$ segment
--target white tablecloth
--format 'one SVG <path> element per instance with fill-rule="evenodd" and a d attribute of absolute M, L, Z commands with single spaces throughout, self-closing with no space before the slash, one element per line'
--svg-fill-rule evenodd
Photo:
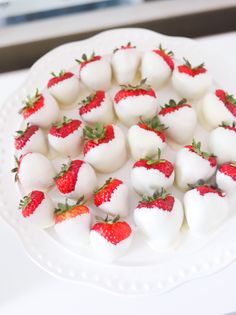
<path fill-rule="evenodd" d="M 111 314 L 116 315 L 125 314 L 147 315 L 166 314 L 196 315 L 225 314 L 236 310 L 236 261 L 224 270 L 208 277 L 190 282 L 170 292 L 160 296 L 150 296 L 134 298 L 129 298 L 112 295 L 101 290 L 57 279 L 43 271 L 28 258 L 15 232 L 0 218 L 0 315 L 26 315 L 31 314 L 35 315 L 50 314 L 56 315 L 73 314 L 88 315 L 86 314 L 106 315 Z M 223 86 L 236 94 L 236 32 L 199 39 L 199 43 L 205 51 L 205 55 L 209 58 L 217 56 L 218 60 L 223 60 L 215 70 L 223 74 L 220 82 Z M 2 105 L 7 97 L 18 88 L 27 75 L 28 71 L 24 70 L 0 75 L 0 105 Z M 229 69 L 228 73 L 223 71 L 225 66 Z"/>

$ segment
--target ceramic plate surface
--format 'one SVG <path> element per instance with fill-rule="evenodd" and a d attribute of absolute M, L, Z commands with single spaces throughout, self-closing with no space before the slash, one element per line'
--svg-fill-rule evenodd
<path fill-rule="evenodd" d="M 130 41 L 143 51 L 155 48 L 161 43 L 165 47 L 174 52 L 177 59 L 182 59 L 183 56 L 197 64 L 204 62 L 204 56 L 198 48 L 196 43 L 190 39 L 166 36 L 150 31 L 142 29 L 118 29 L 105 32 L 86 40 L 67 44 L 59 47 L 50 52 L 37 61 L 32 67 L 26 81 L 23 85 L 0 110 L 0 214 L 17 232 L 28 254 L 41 267 L 52 274 L 62 278 L 84 283 L 106 289 L 115 293 L 130 295 L 154 294 L 161 294 L 185 282 L 198 277 L 206 276 L 223 268 L 236 258 L 236 217 L 232 213 L 225 223 L 214 233 L 205 238 L 193 238 L 185 225 L 181 232 L 180 237 L 172 248 L 162 252 L 151 249 L 139 233 L 136 233 L 132 246 L 126 255 L 113 264 L 104 264 L 95 260 L 89 246 L 82 248 L 66 247 L 59 242 L 52 228 L 44 231 L 36 228 L 26 223 L 17 210 L 20 196 L 14 183 L 14 179 L 10 171 L 14 163 L 13 157 L 14 153 L 12 135 L 21 122 L 18 113 L 22 100 L 36 88 L 43 89 L 52 71 L 58 72 L 62 69 L 70 69 L 76 66 L 75 59 L 80 57 L 82 53 L 91 54 L 94 50 L 97 54 L 106 55 L 112 54 L 113 49 Z M 168 86 L 156 92 L 160 105 L 174 96 L 172 87 Z M 114 174 L 125 181 L 129 182 L 129 172 L 132 162 L 128 161 L 125 166 Z M 202 142 L 207 149 L 207 133 L 199 125 L 194 136 Z M 174 162 L 175 150 L 168 150 L 163 155 Z M 134 195 L 132 202 L 132 209 L 137 202 L 138 197 Z M 100 183 L 109 176 L 101 175 L 99 179 Z M 181 198 L 181 194 L 174 188 L 174 193 Z M 52 190 L 51 195 L 57 200 L 56 194 Z M 76 112 L 72 110 L 69 114 L 74 117 Z M 132 218 L 129 219 L 132 225 Z"/>

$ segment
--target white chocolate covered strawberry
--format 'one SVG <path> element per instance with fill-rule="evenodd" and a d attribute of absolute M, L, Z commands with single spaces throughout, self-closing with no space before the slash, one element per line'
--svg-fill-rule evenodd
<path fill-rule="evenodd" d="M 31 152 L 37 152 L 43 154 L 47 154 L 48 148 L 48 146 L 43 131 L 39 127 L 35 125 L 30 125 L 28 123 L 25 129 L 16 131 L 15 140 L 15 148 L 18 156 Z"/>
<path fill-rule="evenodd" d="M 158 155 L 157 159 L 145 158 L 138 161 L 134 164 L 131 173 L 131 179 L 132 185 L 136 192 L 141 195 L 145 195 L 150 196 L 154 194 L 158 189 L 162 188 L 168 188 L 173 184 L 175 175 L 174 166 L 170 161 L 160 158 L 160 150 L 158 150 Z"/>
<path fill-rule="evenodd" d="M 128 187 L 121 180 L 114 178 L 115 179 L 109 178 L 102 187 L 95 191 L 94 196 L 94 204 L 100 209 L 108 214 L 114 215 L 118 215 L 122 217 L 124 217 L 128 215 L 129 211 L 129 194 Z"/>
<path fill-rule="evenodd" d="M 166 135 L 175 142 L 179 144 L 185 144 L 192 138 L 195 128 L 197 124 L 197 116 L 192 106 L 188 104 L 186 99 L 183 99 L 177 103 L 171 99 L 168 104 L 162 107 L 158 115 L 160 122 L 166 126 Z"/>
<path fill-rule="evenodd" d="M 66 199 L 66 203 L 58 203 L 57 207 L 55 210 L 55 230 L 60 239 L 64 242 L 75 246 L 80 245 L 86 244 L 89 242 L 90 228 L 91 220 L 91 216 L 89 208 L 85 205 L 83 196 L 75 203 L 69 203 Z"/>
<path fill-rule="evenodd" d="M 64 105 L 69 105 L 73 104 L 76 100 L 78 98 L 80 89 L 79 82 L 78 78 L 71 72 L 62 70 L 57 76 L 55 73 L 52 73 L 52 78 L 48 81 L 47 86 L 48 89 L 51 95 L 59 102 Z"/>
<path fill-rule="evenodd" d="M 157 114 L 158 107 L 156 95 L 154 91 L 150 86 L 145 84 L 146 80 L 144 79 L 139 84 L 135 86 L 129 85 L 126 86 L 122 85 L 120 90 L 116 93 L 114 98 L 115 108 L 116 113 L 118 117 L 125 125 L 130 126 L 137 123 L 140 119 L 140 118 L 145 120 L 150 119 Z"/>
<path fill-rule="evenodd" d="M 209 138 L 209 146 L 214 155 L 216 155 L 218 164 L 221 164 L 227 162 L 236 161 L 236 124 L 234 123 L 231 125 L 223 123 L 220 126 L 215 129 L 211 131 Z"/>
<path fill-rule="evenodd" d="M 211 86 L 212 80 L 208 72 L 203 63 L 197 66 L 193 67 L 188 60 L 184 59 L 185 63 L 178 66 L 174 69 L 172 79 L 173 86 L 180 96 L 187 99 L 196 99 L 202 96 L 208 91 Z"/>
<path fill-rule="evenodd" d="M 236 119 L 236 100 L 233 95 L 228 94 L 227 92 L 221 89 L 217 89 L 214 93 L 210 93 L 206 94 L 201 103 L 201 109 L 205 122 L 212 128 L 216 128 L 223 120 L 225 123 L 232 124 Z"/>
<path fill-rule="evenodd" d="M 23 197 L 20 203 L 19 207 L 22 213 L 22 215 L 25 219 L 28 222 L 40 228 L 47 228 L 53 225 L 54 225 L 54 206 L 52 201 L 49 196 L 47 196 L 44 192 L 36 190 L 32 190 L 28 195 Z"/>
<path fill-rule="evenodd" d="M 166 145 L 165 139 L 165 135 L 163 131 L 166 129 L 164 125 L 160 123 L 157 116 L 153 116 L 155 117 L 151 119 L 146 121 L 141 121 L 137 124 L 130 127 L 128 131 L 128 141 L 131 153 L 134 160 L 138 160 L 144 158 L 148 156 L 152 157 L 156 155 L 158 147 L 161 151 Z"/>
<path fill-rule="evenodd" d="M 95 173 L 92 167 L 88 164 L 81 160 L 71 160 L 67 164 L 63 164 L 60 171 L 55 178 L 55 183 L 59 192 L 64 196 L 68 198 L 78 199 L 83 195 L 87 200 L 92 197 L 94 191 L 97 187 L 97 178 Z"/>
<path fill-rule="evenodd" d="M 69 157 L 73 157 L 77 156 L 80 152 L 82 148 L 83 134 L 83 128 L 82 124 L 80 120 L 73 119 L 69 119 L 64 116 L 62 122 L 58 122 L 53 124 L 49 131 L 48 136 L 49 143 L 52 148 L 56 151 L 60 153 Z"/>
<path fill-rule="evenodd" d="M 60 116 L 58 105 L 56 101 L 50 94 L 48 91 L 44 91 L 43 93 L 39 93 L 38 89 L 37 89 L 34 96 L 30 97 L 31 96 L 28 96 L 26 101 L 23 102 L 24 105 L 20 112 L 25 120 L 25 121 L 43 128 L 49 127 L 51 124 L 59 120 Z"/>
<path fill-rule="evenodd" d="M 185 147 L 179 150 L 176 156 L 175 168 L 176 174 L 176 181 L 177 185 L 180 189 L 184 190 L 188 189 L 189 185 L 194 184 L 200 180 L 207 180 L 211 178 L 214 174 L 216 170 L 216 158 L 212 155 L 208 153 L 201 150 L 201 143 L 193 140 L 192 144 Z"/>
<path fill-rule="evenodd" d="M 127 222 L 119 220 L 119 215 L 113 219 L 106 218 L 105 220 L 101 220 L 93 225 L 90 235 L 90 242 L 94 252 L 100 260 L 110 263 L 124 255 L 130 247 L 132 239 L 132 230 L 130 226 Z"/>
<path fill-rule="evenodd" d="M 123 133 L 119 127 L 114 125 L 109 125 L 105 126 L 101 124 L 97 124 L 95 128 L 93 128 L 86 126 L 84 130 L 85 138 L 87 141 L 84 146 L 84 157 L 85 161 L 92 165 L 97 171 L 106 173 L 115 171 L 121 167 L 125 163 L 127 155 L 126 152 L 126 147 L 125 138 Z"/>
<path fill-rule="evenodd" d="M 16 158 L 17 167 L 11 171 L 16 172 L 16 178 L 19 182 L 26 193 L 33 190 L 48 190 L 54 183 L 53 179 L 56 173 L 50 161 L 43 155 L 39 153 L 28 153 L 21 156 L 18 161 Z"/>
<path fill-rule="evenodd" d="M 148 241 L 152 247 L 163 248 L 167 247 L 173 243 L 177 238 L 181 228 L 183 221 L 184 215 L 183 208 L 181 202 L 177 198 L 172 195 L 168 193 L 163 189 L 155 193 L 151 196 L 145 197 L 140 201 L 138 205 L 134 211 L 134 221 L 141 231 L 146 237 Z"/>
<path fill-rule="evenodd" d="M 236 163 L 234 162 L 229 162 L 221 165 L 218 169 L 216 175 L 216 181 L 217 187 L 223 191 L 229 193 L 227 192 L 231 192 L 236 191 Z"/>
<path fill-rule="evenodd" d="M 132 84 L 135 78 L 140 62 L 141 56 L 140 52 L 136 49 L 136 47 L 131 44 L 131 42 L 130 41 L 127 45 L 123 45 L 120 47 L 114 50 L 112 57 L 112 66 L 114 74 L 116 80 L 119 85 L 128 84 Z"/>
<path fill-rule="evenodd" d="M 191 232 L 200 236 L 208 233 L 216 229 L 224 220 L 228 214 L 229 208 L 227 198 L 222 192 L 215 188 L 205 185 L 200 185 L 195 188 L 185 193 L 184 198 L 184 202 L 185 214 L 189 228 Z"/>
<path fill-rule="evenodd" d="M 165 48 L 164 50 L 160 44 L 159 49 L 155 49 L 151 51 L 147 51 L 143 56 L 141 66 L 141 72 L 142 78 L 147 78 L 147 83 L 156 88 L 158 88 L 167 82 L 168 80 L 171 76 L 173 69 L 174 71 L 173 52 L 171 51 L 167 51 Z"/>
<path fill-rule="evenodd" d="M 99 123 L 107 124 L 112 123 L 114 119 L 114 115 L 113 104 L 109 94 L 104 91 L 96 91 L 88 96 L 88 97 L 81 102 L 82 106 L 79 108 L 79 112 L 82 119 L 86 122 L 90 124 L 94 124 Z"/>
<path fill-rule="evenodd" d="M 85 85 L 94 90 L 103 90 L 107 91 L 110 87 L 111 84 L 112 72 L 110 64 L 104 57 L 97 55 L 94 54 L 96 53 L 91 53 L 93 54 L 89 57 L 88 58 L 86 54 L 83 54 L 81 60 L 76 60 L 79 64 L 79 75 L 81 80 Z"/>

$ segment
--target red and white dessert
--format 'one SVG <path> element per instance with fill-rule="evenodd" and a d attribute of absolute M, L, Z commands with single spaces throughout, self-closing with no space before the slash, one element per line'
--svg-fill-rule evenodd
<path fill-rule="evenodd" d="M 126 147 L 125 138 L 123 133 L 120 128 L 114 125 L 109 125 L 105 126 L 101 124 L 97 124 L 95 128 L 92 128 L 88 126 L 85 127 L 84 132 L 85 138 L 87 141 L 84 146 L 84 157 L 85 161 L 92 165 L 97 171 L 106 173 L 108 172 L 112 172 L 118 169 L 125 163 L 127 154 L 126 153 Z"/>
<path fill-rule="evenodd" d="M 150 196 L 154 194 L 158 189 L 162 188 L 168 188 L 173 184 L 175 175 L 174 166 L 170 161 L 160 158 L 160 150 L 158 150 L 158 155 L 157 159 L 146 158 L 138 161 L 133 165 L 131 172 L 131 180 L 133 187 L 138 194 Z"/>
<path fill-rule="evenodd" d="M 67 163 L 62 165 L 60 172 L 56 175 L 55 179 L 55 183 L 59 192 L 64 196 L 68 198 L 79 199 L 82 195 L 87 200 L 92 197 L 94 191 L 97 187 L 97 178 L 95 173 L 92 167 L 88 164 L 81 160 L 72 160 Z"/>
<path fill-rule="evenodd" d="M 66 156 L 73 157 L 77 156 L 80 152 L 82 148 L 83 136 L 83 128 L 82 124 L 80 120 L 73 119 L 69 119 L 64 116 L 62 122 L 58 122 L 53 124 L 49 131 L 48 136 L 48 140 L 50 145 L 53 149 L 61 154 Z"/>
<path fill-rule="evenodd" d="M 26 219 L 26 221 L 40 228 L 47 228 L 53 225 L 54 225 L 54 206 L 52 201 L 49 196 L 47 196 L 44 192 L 36 190 L 34 190 L 31 192 L 20 201 L 19 207 L 22 212 L 22 216 Z"/>
<path fill-rule="evenodd" d="M 43 155 L 39 153 L 28 153 L 21 156 L 18 161 L 16 158 L 17 166 L 12 171 L 16 173 L 16 178 L 19 182 L 26 193 L 33 190 L 46 190 L 50 188 L 54 183 L 53 179 L 56 173 L 50 161 Z"/>
<path fill-rule="evenodd" d="M 81 60 L 76 60 L 79 64 L 79 75 L 81 80 L 85 85 L 94 90 L 105 90 L 105 91 L 109 89 L 111 85 L 112 72 L 110 64 L 104 57 L 97 55 L 94 54 L 96 53 L 91 53 L 93 54 L 89 57 L 88 58 L 86 54 L 83 54 Z"/>
<path fill-rule="evenodd" d="M 45 128 L 50 126 L 52 123 L 56 122 L 60 118 L 60 114 L 57 102 L 56 101 L 50 94 L 47 90 L 42 93 L 38 93 L 40 92 L 37 89 L 33 97 L 28 96 L 27 100 L 23 102 L 24 105 L 20 112 L 27 123 L 38 125 L 37 126 Z"/>
<path fill-rule="evenodd" d="M 56 100 L 64 105 L 70 105 L 74 103 L 77 99 L 78 98 L 80 89 L 79 82 L 78 78 L 72 72 L 64 71 L 63 70 L 57 75 L 54 73 L 52 73 L 53 77 L 48 81 L 47 86 L 48 89 L 50 93 Z"/>
<path fill-rule="evenodd" d="M 121 86 L 121 90 L 117 92 L 114 98 L 115 106 L 115 110 L 118 117 L 125 125 L 130 126 L 137 123 L 140 119 L 146 120 L 151 118 L 157 114 L 158 107 L 156 95 L 154 91 L 150 86 L 145 84 L 146 80 L 142 80 L 139 85 L 135 86 L 129 85 L 125 86 Z"/>
<path fill-rule="evenodd" d="M 228 202 L 226 196 L 222 192 L 215 188 L 205 185 L 201 185 L 185 193 L 184 198 L 184 202 L 185 214 L 190 231 L 195 234 L 200 235 L 209 233 L 220 225 L 226 217 L 229 211 Z"/>
<path fill-rule="evenodd" d="M 209 146 L 214 155 L 216 155 L 218 164 L 222 164 L 226 162 L 236 161 L 236 124 L 234 123 L 231 125 L 227 125 L 229 124 L 222 123 L 222 125 L 211 131 L 210 135 L 209 136 Z"/>
<path fill-rule="evenodd" d="M 188 145 L 183 148 L 179 150 L 176 156 L 175 168 L 176 174 L 176 182 L 178 187 L 183 190 L 187 190 L 190 185 L 194 184 L 200 180 L 207 180 L 211 178 L 214 174 L 216 170 L 216 160 L 215 156 L 201 150 L 201 143 L 193 140 L 192 144 Z"/>
<path fill-rule="evenodd" d="M 118 215 L 122 217 L 124 217 L 128 215 L 129 211 L 129 194 L 128 187 L 121 180 L 114 178 L 109 178 L 102 187 L 95 191 L 94 196 L 94 204 L 100 209 L 108 214 L 114 215 Z"/>
<path fill-rule="evenodd" d="M 171 99 L 168 104 L 162 107 L 158 115 L 161 123 L 166 126 L 166 135 L 175 142 L 179 144 L 184 144 L 190 140 L 193 136 L 194 130 L 197 124 L 197 116 L 192 106 L 188 104 L 186 99 L 183 99 L 177 103 Z"/>
<path fill-rule="evenodd" d="M 88 96 L 88 97 L 81 102 L 82 106 L 79 109 L 79 113 L 82 119 L 86 122 L 90 124 L 94 124 L 99 123 L 108 124 L 112 123 L 114 119 L 114 115 L 113 104 L 109 94 L 104 91 L 96 91 Z"/>
<path fill-rule="evenodd" d="M 134 211 L 134 220 L 136 224 L 142 232 L 147 238 L 151 246 L 154 246 L 159 248 L 163 248 L 167 247 L 176 240 L 180 231 L 183 221 L 184 215 L 183 208 L 181 202 L 177 198 L 172 195 L 168 193 L 163 189 L 159 190 L 161 191 L 155 193 L 153 196 L 145 197 L 139 203 L 137 207 Z"/>
<path fill-rule="evenodd" d="M 70 244 L 75 245 L 81 245 L 89 243 L 90 228 L 91 220 L 91 216 L 89 208 L 85 205 L 83 196 L 75 203 L 70 203 L 70 205 L 66 199 L 66 203 L 58 203 L 54 216 L 55 216 L 55 230 L 60 239 L 64 242 Z"/>
<path fill-rule="evenodd" d="M 138 69 L 140 64 L 141 56 L 140 52 L 136 49 L 136 47 L 131 44 L 131 42 L 130 41 L 127 45 L 123 45 L 120 47 L 114 50 L 112 57 L 112 66 L 114 74 L 116 80 L 119 85 L 128 84 L 132 84 L 135 78 Z"/>
<path fill-rule="evenodd" d="M 25 129 L 16 131 L 15 140 L 15 148 L 18 156 L 31 152 L 37 152 L 43 154 L 47 154 L 48 148 L 48 146 L 43 131 L 39 127 L 35 125 L 30 125 L 28 123 Z"/>
<path fill-rule="evenodd" d="M 127 222 L 123 221 L 119 221 L 119 215 L 113 219 L 106 218 L 105 220 L 98 222 L 92 227 L 90 235 L 90 239 L 91 245 L 95 253 L 100 260 L 107 262 L 112 262 L 120 257 L 126 253 L 129 248 L 131 244 L 132 238 L 132 230 L 130 226 Z"/>
<path fill-rule="evenodd" d="M 188 60 L 184 59 L 185 63 L 178 66 L 174 69 L 172 78 L 172 82 L 173 86 L 180 96 L 184 98 L 191 99 L 195 99 L 199 98 L 205 94 L 210 88 L 212 83 L 212 79 L 207 70 L 204 66 L 204 63 L 197 66 L 193 67 Z"/>
<path fill-rule="evenodd" d="M 221 165 L 218 169 L 216 175 L 216 181 L 217 187 L 223 191 L 227 192 L 235 191 L 236 189 L 236 164 L 235 162 L 233 163 L 228 162 Z"/>
<path fill-rule="evenodd" d="M 148 156 L 152 157 L 157 154 L 157 149 L 163 150 L 166 144 L 164 130 L 166 129 L 164 125 L 160 123 L 157 116 L 154 116 L 154 118 L 146 121 L 141 121 L 137 124 L 130 127 L 128 131 L 128 141 L 131 154 L 134 160 L 138 160 L 144 158 Z"/>
<path fill-rule="evenodd" d="M 173 52 L 162 48 L 160 44 L 159 49 L 155 49 L 151 51 L 145 52 L 142 59 L 141 68 L 141 72 L 142 78 L 147 78 L 147 83 L 156 88 L 158 88 L 167 82 L 168 80 L 171 76 L 174 69 Z"/>
<path fill-rule="evenodd" d="M 214 93 L 208 93 L 203 99 L 201 103 L 201 110 L 205 121 L 211 128 L 215 128 L 222 123 L 223 120 L 225 123 L 232 124 L 235 120 L 236 122 L 236 100 L 234 96 L 229 94 L 225 91 L 221 89 L 217 89 Z"/>

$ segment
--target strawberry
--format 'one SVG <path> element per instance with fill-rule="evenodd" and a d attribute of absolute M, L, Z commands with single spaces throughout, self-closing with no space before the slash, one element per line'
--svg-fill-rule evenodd
<path fill-rule="evenodd" d="M 47 150 L 47 145 L 44 134 L 41 129 L 37 126 L 35 125 L 31 125 L 28 123 L 25 128 L 26 129 L 16 131 L 15 140 L 15 148 L 19 156 L 30 152 L 38 152 L 44 154 L 46 154 L 48 149 Z"/>
<path fill-rule="evenodd" d="M 235 118 L 236 116 L 236 100 L 233 95 L 229 95 L 228 93 L 223 90 L 219 89 L 218 88 L 215 92 L 216 96 L 223 102 L 225 106 L 230 112 Z"/>
<path fill-rule="evenodd" d="M 217 171 L 216 176 L 216 183 L 219 188 L 224 191 L 229 192 L 235 190 L 236 186 L 236 163 L 225 163 L 221 165 Z"/>
<path fill-rule="evenodd" d="M 62 122 L 58 122 L 53 124 L 49 131 L 48 137 L 49 143 L 53 149 L 62 154 L 69 156 L 77 156 L 82 149 L 83 133 L 83 129 L 80 120 L 70 119 L 64 116 Z"/>
<path fill-rule="evenodd" d="M 185 63 L 180 65 L 176 67 L 173 73 L 172 80 L 173 85 L 176 90 L 181 97 L 189 99 L 195 99 L 199 98 L 206 93 L 206 92 L 211 86 L 212 80 L 208 73 L 207 69 L 204 67 L 204 63 L 197 66 L 193 67 L 189 61 L 184 58 Z"/>
<path fill-rule="evenodd" d="M 129 198 L 128 187 L 121 180 L 114 178 L 115 179 L 109 178 L 102 187 L 95 191 L 94 196 L 94 204 L 100 209 L 109 214 L 115 215 L 119 215 L 124 217 L 127 216 L 129 209 Z"/>
<path fill-rule="evenodd" d="M 196 185 L 192 189 L 185 193 L 184 198 L 184 205 L 187 222 L 191 232 L 200 235 L 208 233 L 217 228 L 222 222 L 226 217 L 229 211 L 228 201 L 224 194 L 218 189 L 214 187 L 203 184 L 200 182 Z"/>
<path fill-rule="evenodd" d="M 170 187 L 173 183 L 175 174 L 173 165 L 170 161 L 160 158 L 161 151 L 158 149 L 157 159 L 153 159 L 149 157 L 140 160 L 136 162 L 133 166 L 131 173 L 131 181 L 135 191 L 141 195 L 145 194 L 146 195 L 151 195 L 158 189 L 162 187 L 165 188 Z"/>
<path fill-rule="evenodd" d="M 55 216 L 55 230 L 58 235 L 62 241 L 76 245 L 81 244 L 88 243 L 89 236 L 90 230 L 91 217 L 89 208 L 85 204 L 84 197 L 81 197 L 77 202 L 72 204 L 68 204 L 68 200 L 64 203 L 58 203 L 54 216 Z"/>
<path fill-rule="evenodd" d="M 106 59 L 101 57 L 102 56 L 97 55 L 93 52 L 91 56 L 89 57 L 88 58 L 86 54 L 83 54 L 81 60 L 76 59 L 79 65 L 79 74 L 82 81 L 82 82 L 90 88 L 94 90 L 107 90 L 110 88 L 111 82 L 112 73 L 110 64 Z"/>
<path fill-rule="evenodd" d="M 65 105 L 70 105 L 74 103 L 78 97 L 80 88 L 78 79 L 77 78 L 72 72 L 61 70 L 57 76 L 54 72 L 51 73 L 53 77 L 48 81 L 47 86 L 48 89 L 52 96 L 56 98 L 58 102 L 59 102 Z"/>
<path fill-rule="evenodd" d="M 161 122 L 167 126 L 166 135 L 179 144 L 183 144 L 187 142 L 192 136 L 197 123 L 197 116 L 192 106 L 188 104 L 186 99 L 183 99 L 177 103 L 175 100 L 171 99 L 168 104 L 164 105 L 158 115 Z"/>
<path fill-rule="evenodd" d="M 52 123 L 58 120 L 59 115 L 59 111 L 57 103 L 54 99 L 50 94 L 46 92 L 42 93 L 39 93 L 38 89 L 36 89 L 35 95 L 31 97 L 32 96 L 28 96 L 26 101 L 23 102 L 24 106 L 19 112 L 27 122 L 37 125 L 40 127 L 47 127 Z"/>
<path fill-rule="evenodd" d="M 114 115 L 112 101 L 109 95 L 104 91 L 96 91 L 88 96 L 86 99 L 82 100 L 81 105 L 82 105 L 79 110 L 80 115 L 81 117 L 85 122 L 93 124 L 98 123 L 102 123 L 107 124 L 111 123 L 114 119 Z"/>
<path fill-rule="evenodd" d="M 54 179 L 56 184 L 57 188 L 61 194 L 71 198 L 75 198 L 76 199 L 83 195 L 87 199 L 91 197 L 93 192 L 97 185 L 97 180 L 96 175 L 92 168 L 82 160 L 71 160 L 67 164 L 63 164 L 60 171 Z"/>
<path fill-rule="evenodd" d="M 126 159 L 126 148 L 125 139 L 123 134 L 119 127 L 113 125 L 109 125 L 105 126 L 102 124 L 96 124 L 96 128 L 92 128 L 88 126 L 85 127 L 84 132 L 85 140 L 87 140 L 84 146 L 84 153 L 85 161 L 89 163 L 97 170 L 101 172 L 112 172 L 116 170 L 121 167 L 124 163 Z M 119 159 L 116 158 L 119 156 Z"/>
<path fill-rule="evenodd" d="M 113 51 L 112 62 L 113 72 L 115 76 L 116 81 L 120 84 L 131 84 L 134 80 L 141 60 L 141 56 L 139 51 L 136 48 L 136 47 L 129 42 L 129 43 L 118 48 Z"/>
<path fill-rule="evenodd" d="M 107 216 L 105 220 L 99 218 L 100 222 L 98 222 L 92 227 L 90 237 L 90 241 L 93 249 L 99 257 L 101 259 L 107 262 L 111 262 L 123 255 L 127 251 L 130 246 L 132 238 L 132 230 L 130 226 L 127 222 L 123 221 L 119 221 L 119 215 L 113 219 L 109 219 Z"/>
<path fill-rule="evenodd" d="M 122 122 L 128 126 L 130 126 L 137 123 L 140 118 L 145 119 L 149 119 L 156 115 L 158 106 L 155 93 L 153 89 L 149 85 L 145 84 L 146 80 L 147 79 L 143 79 L 139 84 L 135 86 L 129 85 L 121 85 L 121 89 L 116 94 L 114 98 L 115 106 L 115 110 L 117 115 Z"/>
<path fill-rule="evenodd" d="M 23 217 L 29 222 L 41 228 L 45 228 L 50 226 L 54 224 L 53 216 L 54 208 L 53 204 L 51 200 L 44 192 L 36 190 L 30 192 L 29 195 L 22 197 L 24 198 L 20 201 L 19 208 L 22 212 Z"/>
<path fill-rule="evenodd" d="M 183 217 L 184 217 L 182 204 L 179 200 L 172 195 L 168 193 L 162 188 L 162 189 L 156 192 L 151 196 L 144 196 L 134 211 L 134 219 L 136 224 L 142 232 L 147 238 L 151 246 L 160 247 L 165 247 L 169 246 L 172 242 L 176 240 L 183 222 Z"/>
<path fill-rule="evenodd" d="M 174 68 L 173 55 L 174 55 L 172 51 L 168 51 L 161 46 L 160 44 L 159 48 L 145 53 L 142 59 L 141 69 L 141 73 L 143 78 L 147 78 L 147 83 L 156 88 L 160 87 L 167 82 L 171 75 Z"/>
<path fill-rule="evenodd" d="M 160 123 L 158 117 L 154 116 L 152 119 L 144 121 L 142 120 L 136 125 L 129 128 L 128 133 L 128 140 L 130 149 L 133 159 L 137 160 L 144 157 L 148 156 L 152 156 L 156 155 L 157 149 L 158 147 L 161 151 L 165 147 L 166 143 L 165 140 L 165 136 L 164 132 L 166 129 L 164 125 Z"/>
<path fill-rule="evenodd" d="M 215 129 L 211 131 L 209 138 L 209 146 L 212 152 L 217 156 L 217 160 L 218 164 L 222 164 L 226 162 L 236 161 L 236 149 L 235 151 L 236 143 L 236 122 L 235 122 L 231 124 L 227 124 L 223 122 L 220 126 Z"/>
<path fill-rule="evenodd" d="M 193 139 L 192 145 L 188 145 L 178 151 L 176 158 L 175 166 L 176 174 L 176 183 L 180 189 L 185 190 L 188 188 L 188 184 L 193 184 L 199 180 L 207 180 L 212 177 L 216 170 L 216 159 L 214 155 L 208 153 L 201 150 L 201 142 L 197 142 Z"/>

